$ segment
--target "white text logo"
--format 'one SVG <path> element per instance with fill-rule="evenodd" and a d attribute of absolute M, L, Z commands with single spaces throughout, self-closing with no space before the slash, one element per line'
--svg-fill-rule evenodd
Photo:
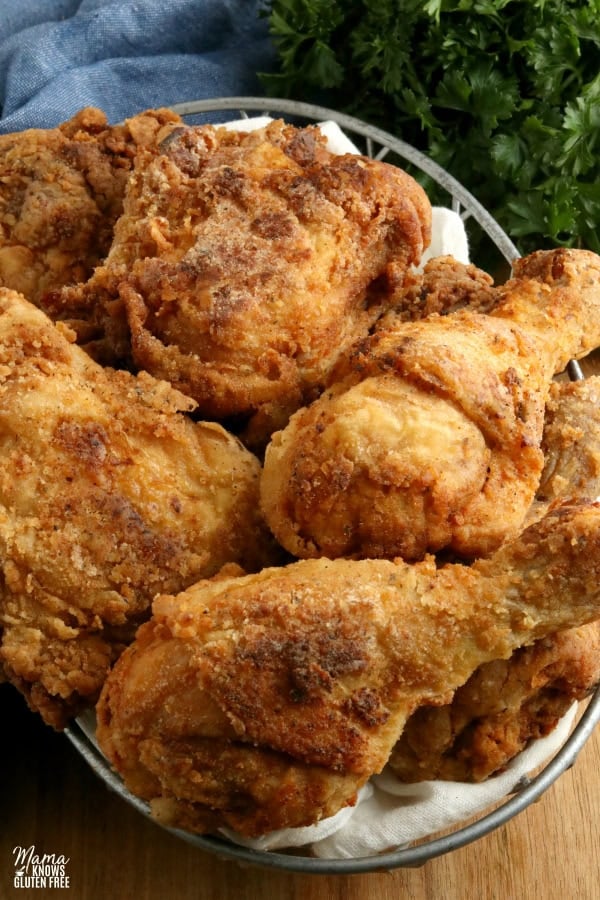
<path fill-rule="evenodd" d="M 66 867 L 69 861 L 63 854 L 36 854 L 35 845 L 26 848 L 18 846 L 13 849 L 15 871 L 13 881 L 15 888 L 38 888 L 42 889 L 57 888 L 68 888 L 70 879 L 66 872 Z"/>

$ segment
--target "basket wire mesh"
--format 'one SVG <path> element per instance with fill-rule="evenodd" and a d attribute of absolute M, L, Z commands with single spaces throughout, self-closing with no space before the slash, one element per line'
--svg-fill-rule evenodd
<path fill-rule="evenodd" d="M 470 824 L 457 827 L 452 833 L 428 839 L 415 846 L 404 847 L 365 857 L 332 859 L 303 856 L 277 851 L 260 851 L 232 843 L 219 837 L 195 835 L 178 829 L 165 829 L 189 843 L 223 858 L 274 869 L 317 874 L 353 874 L 422 866 L 427 861 L 472 843 L 503 825 L 538 799 L 572 765 L 600 719 L 600 687 L 589 701 L 577 724 L 559 751 L 533 778 L 521 779 L 510 796 L 489 812 L 483 814 Z M 491 215 L 455 178 L 417 149 L 380 129 L 348 115 L 321 106 L 289 100 L 254 97 L 228 97 L 177 104 L 171 108 L 185 119 L 209 122 L 231 119 L 234 112 L 238 118 L 248 118 L 248 112 L 303 122 L 334 121 L 370 158 L 383 159 L 391 152 L 426 174 L 448 193 L 450 206 L 465 221 L 471 218 L 492 242 L 505 262 L 510 265 L 520 256 L 518 249 Z M 147 804 L 130 793 L 111 768 L 82 722 L 76 720 L 66 731 L 67 736 L 88 764 L 110 788 L 145 816 L 150 816 Z M 572 381 L 585 377 L 577 361 L 570 361 L 567 372 Z"/>

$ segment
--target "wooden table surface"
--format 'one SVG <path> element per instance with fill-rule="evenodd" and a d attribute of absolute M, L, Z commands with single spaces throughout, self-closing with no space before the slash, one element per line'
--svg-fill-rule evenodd
<path fill-rule="evenodd" d="M 600 728 L 588 739 L 575 764 L 536 803 L 485 838 L 414 869 L 400 869 L 390 873 L 343 876 L 306 875 L 246 867 L 221 860 L 170 835 L 146 819 L 107 788 L 87 766 L 64 735 L 56 734 L 26 709 L 25 704 L 11 685 L 0 685 L 0 720 L 2 727 L 0 751 L 0 900 L 43 900 L 57 896 L 78 900 L 293 900 L 472 900 L 600 900 Z M 17 846 L 68 856 L 69 888 L 46 891 L 13 887 L 13 849 Z M 582 365 L 587 375 L 600 370 L 599 355 Z"/>

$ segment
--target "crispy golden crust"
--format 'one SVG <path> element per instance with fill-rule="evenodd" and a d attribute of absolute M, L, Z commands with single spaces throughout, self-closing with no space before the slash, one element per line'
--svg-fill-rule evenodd
<path fill-rule="evenodd" d="M 592 621 L 600 615 L 600 505 L 584 504 L 559 507 L 489 559 L 467 567 L 453 564 L 437 570 L 432 559 L 413 565 L 382 560 L 307 560 L 242 578 L 227 574 L 199 583 L 178 596 L 160 596 L 154 603 L 152 620 L 141 628 L 134 644 L 125 651 L 107 679 L 97 708 L 99 744 L 132 791 L 148 800 L 161 820 L 203 833 L 227 825 L 246 835 L 315 822 L 354 801 L 357 789 L 373 774 L 382 769 L 410 714 L 420 705 L 447 703 L 454 690 L 485 662 L 509 656 L 513 650 L 561 629 Z"/>
<path fill-rule="evenodd" d="M 262 503 L 269 525 L 282 545 L 297 557 L 371 556 L 421 558 L 424 553 L 448 549 L 467 558 L 487 555 L 521 527 L 537 488 L 543 465 L 541 442 L 545 402 L 553 374 L 563 368 L 568 358 L 600 342 L 600 258 L 590 252 L 556 250 L 520 262 L 513 280 L 498 289 L 499 300 L 490 316 L 464 309 L 447 316 L 431 316 L 421 321 L 396 321 L 378 331 L 336 368 L 338 380 L 316 402 L 294 414 L 286 428 L 274 435 L 267 449 L 261 487 Z"/>
<path fill-rule="evenodd" d="M 532 740 L 547 734 L 575 700 L 583 698 L 600 680 L 600 622 L 552 635 L 528 648 L 519 649 L 507 660 L 498 660 L 480 667 L 463 687 L 459 688 L 449 705 L 442 707 L 422 707 L 411 717 L 391 756 L 390 764 L 397 776 L 408 782 L 439 778 L 450 780 L 479 781 L 502 769 Z M 597 497 L 600 493 L 600 377 L 576 383 L 556 382 L 551 387 L 546 410 L 542 443 L 545 459 L 544 472 L 529 517 L 531 521 L 539 519 L 557 499 L 586 496 Z"/>
<path fill-rule="evenodd" d="M 174 129 L 163 143 L 161 156 L 139 155 L 108 259 L 83 289 L 63 293 L 64 309 L 82 304 L 96 309 L 108 338 L 123 354 L 130 350 L 135 364 L 163 378 L 196 399 L 203 414 L 220 419 L 234 415 L 252 419 L 250 434 L 259 442 L 319 387 L 340 352 L 369 330 L 389 297 L 390 289 L 369 295 L 369 288 L 376 279 L 399 281 L 430 239 L 430 206 L 422 189 L 402 170 L 358 156 L 335 156 L 328 152 L 317 128 L 297 129 L 277 121 L 256 132 L 244 133 L 206 127 Z"/>
<path fill-rule="evenodd" d="M 493 311 L 494 315 L 505 318 L 512 322 L 521 324 L 530 331 L 537 333 L 540 353 L 544 356 L 546 364 L 555 372 L 562 372 L 570 359 L 580 359 L 600 344 L 600 256 L 588 250 L 556 249 L 549 251 L 537 251 L 515 262 L 513 268 L 513 278 L 498 288 L 499 299 Z"/>
<path fill-rule="evenodd" d="M 398 321 L 414 321 L 423 319 L 434 314 L 447 314 L 462 308 L 484 313 L 490 312 L 499 298 L 491 276 L 474 265 L 461 263 L 449 255 L 435 257 L 427 261 L 422 271 L 409 273 L 394 295 L 393 306 L 377 323 L 377 328 L 384 330 Z"/>
<path fill-rule="evenodd" d="M 100 368 L 40 311 L 16 293 L 0 288 L 0 626 L 2 630 L 0 659 L 10 680 L 23 689 L 48 722 L 60 727 L 67 713 L 78 704 L 94 701 L 109 665 L 136 625 L 148 615 L 151 600 L 158 591 L 178 591 L 201 577 L 209 576 L 230 560 L 254 570 L 275 559 L 272 543 L 258 513 L 259 462 L 219 425 L 196 423 L 179 413 L 193 408 L 194 402 L 146 374 L 136 377 Z"/>
<path fill-rule="evenodd" d="M 546 408 L 542 445 L 545 461 L 537 496 L 538 500 L 548 503 L 563 497 L 584 495 L 592 497 L 600 496 L 600 376 L 593 376 L 578 383 L 558 382 L 552 385 Z"/>
<path fill-rule="evenodd" d="M 422 706 L 410 718 L 388 761 L 391 769 L 404 782 L 441 779 L 454 781 L 479 782 L 500 771 L 532 741 L 549 734 L 574 702 L 584 698 L 600 683 L 600 622 L 593 623 L 551 635 L 532 646 L 518 649 L 508 660 L 498 660 L 482 665 L 455 694 L 451 703 L 441 707 Z"/>
<path fill-rule="evenodd" d="M 410 718 L 407 727 L 392 755 L 393 769 L 406 781 L 440 778 L 459 780 L 480 780 L 504 767 L 529 741 L 550 731 L 575 698 L 581 698 L 597 683 L 600 661 L 596 624 L 554 636 L 533 648 L 516 652 L 509 661 L 497 661 L 483 666 L 456 695 L 452 703 L 440 708 L 423 707 Z M 600 495 L 598 439 L 598 381 L 594 379 L 575 385 L 559 384 L 551 385 L 542 441 L 545 463 L 534 511 L 538 517 L 556 498 L 586 495 L 593 497 Z M 465 295 L 459 268 L 433 265 L 422 277 L 422 289 L 407 290 L 408 305 L 383 318 L 380 327 L 389 327 L 392 314 L 405 320 L 419 318 L 420 312 L 445 312 Z M 430 447 L 427 428 L 423 428 L 418 417 L 422 412 L 426 427 L 430 422 L 431 401 L 425 396 L 412 418 L 419 421 L 421 440 Z M 385 403 L 387 398 L 386 379 L 381 376 L 368 394 L 372 402 Z M 461 432 L 450 410 L 445 448 L 460 440 Z M 366 387 L 349 417 L 360 427 L 365 409 Z M 362 483 L 362 510 L 373 504 L 376 488 Z M 371 452 L 371 460 L 378 452 L 383 464 L 391 458 L 386 443 Z M 446 268 L 447 291 L 436 292 L 436 278 Z M 374 533 L 384 534 L 390 518 L 383 514 Z M 381 433 L 371 420 L 364 434 Z M 335 482 L 334 472 L 324 473 L 323 483 Z M 457 296 L 449 282 L 452 276 L 460 286 Z M 474 293 L 486 305 L 485 281 L 482 294 Z M 457 474 L 463 478 L 469 474 L 466 464 Z"/>
<path fill-rule="evenodd" d="M 33 302 L 42 303 L 47 294 L 67 284 L 86 280 L 109 250 L 114 224 L 121 211 L 126 182 L 137 150 L 150 145 L 163 126 L 180 122 L 180 118 L 166 110 L 144 112 L 119 126 L 109 126 L 103 113 L 99 109 L 85 108 L 56 129 L 34 129 L 0 136 L 0 285 L 22 292 Z"/>

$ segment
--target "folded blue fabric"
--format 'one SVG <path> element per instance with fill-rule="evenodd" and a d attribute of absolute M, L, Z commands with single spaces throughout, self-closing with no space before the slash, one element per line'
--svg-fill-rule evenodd
<path fill-rule="evenodd" d="M 262 0 L 18 0 L 0 0 L 0 134 L 32 127 L 54 127 L 88 104 L 103 109 L 112 123 L 145 109 L 212 97 L 262 94 L 257 72 L 271 70 L 275 59 L 266 19 L 258 15 Z"/>

